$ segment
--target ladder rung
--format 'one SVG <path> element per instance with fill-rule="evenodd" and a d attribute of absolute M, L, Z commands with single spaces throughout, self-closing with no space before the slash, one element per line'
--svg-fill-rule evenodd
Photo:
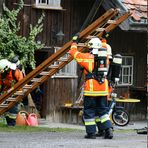
<path fill-rule="evenodd" d="M 14 94 L 14 95 L 23 96 L 25 94 L 21 91 L 16 91 Z"/>
<path fill-rule="evenodd" d="M 110 24 L 116 24 L 116 20 L 108 20 L 107 23 Z"/>
<path fill-rule="evenodd" d="M 62 62 L 66 61 L 65 62 L 69 60 L 66 58 L 61 58 L 59 59 L 58 60 L 58 61 Z"/>
<path fill-rule="evenodd" d="M 96 37 L 97 36 L 89 35 L 85 38 L 87 39 L 91 39 Z"/>
<path fill-rule="evenodd" d="M 104 28 L 97 28 L 96 31 L 98 32 L 102 32 L 106 29 Z"/>
<path fill-rule="evenodd" d="M 32 85 L 26 85 L 22 88 L 27 89 L 32 88 Z"/>
<path fill-rule="evenodd" d="M 8 107 L 8 104 L 2 104 L 1 103 L 0 108 L 4 108 Z"/>
<path fill-rule="evenodd" d="M 41 82 L 40 78 L 34 78 L 30 81 L 33 82 Z"/>
<path fill-rule="evenodd" d="M 56 65 L 53 65 L 49 66 L 49 68 L 58 68 L 60 66 Z"/>
<path fill-rule="evenodd" d="M 6 100 L 7 101 L 16 101 L 16 98 L 11 97 Z"/>
<path fill-rule="evenodd" d="M 49 72 L 47 71 L 43 71 L 39 74 L 42 75 L 49 75 Z"/>
<path fill-rule="evenodd" d="M 60 50 L 62 48 L 60 47 L 53 47 L 57 50 Z"/>
<path fill-rule="evenodd" d="M 78 43 L 78 46 L 81 47 L 86 47 L 86 44 L 84 43 Z"/>

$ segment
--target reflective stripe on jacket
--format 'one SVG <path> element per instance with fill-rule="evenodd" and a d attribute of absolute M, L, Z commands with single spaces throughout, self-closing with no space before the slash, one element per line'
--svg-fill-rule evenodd
<path fill-rule="evenodd" d="M 84 90 L 84 96 L 108 96 L 108 81 L 106 78 L 103 84 L 102 82 L 101 85 L 97 80 L 93 79 L 87 79 L 86 81 L 85 79 Z M 77 44 L 75 43 L 73 43 L 69 52 L 70 52 L 71 56 L 77 61 L 80 66 L 84 67 L 87 71 L 91 73 L 93 71 L 94 67 L 94 56 L 92 54 L 88 53 L 82 53 L 77 50 Z M 83 73 L 86 74 L 86 72 Z"/>

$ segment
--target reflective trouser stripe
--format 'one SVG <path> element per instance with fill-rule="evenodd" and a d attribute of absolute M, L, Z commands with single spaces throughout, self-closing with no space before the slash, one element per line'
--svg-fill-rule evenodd
<path fill-rule="evenodd" d="M 95 120 L 97 122 L 101 122 L 101 119 L 98 117 L 96 117 Z"/>
<path fill-rule="evenodd" d="M 107 120 L 111 120 L 110 119 L 108 114 L 106 114 L 100 117 L 101 123 L 103 123 L 107 121 Z"/>
<path fill-rule="evenodd" d="M 16 119 L 16 115 L 18 114 L 8 114 L 10 113 L 6 114 L 6 117 L 9 117 L 11 119 Z"/>
<path fill-rule="evenodd" d="M 95 121 L 93 122 L 85 122 L 85 125 L 96 125 Z"/>
<path fill-rule="evenodd" d="M 85 125 L 96 125 L 95 119 L 84 119 Z"/>

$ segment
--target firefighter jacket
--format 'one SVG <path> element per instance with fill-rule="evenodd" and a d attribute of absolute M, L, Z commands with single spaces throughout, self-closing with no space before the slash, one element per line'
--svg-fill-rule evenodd
<path fill-rule="evenodd" d="M 0 93 L 4 93 L 2 92 L 5 91 L 9 89 L 14 86 L 15 83 L 23 79 L 23 74 L 19 69 L 13 70 L 10 69 L 8 72 L 1 73 L 0 76 Z"/>
<path fill-rule="evenodd" d="M 85 67 L 83 68 L 87 70 L 84 70 L 84 71 L 85 76 L 89 71 L 91 74 L 94 68 L 94 55 L 93 55 L 89 53 L 82 53 L 78 51 L 77 47 L 77 43 L 72 43 L 70 51 L 69 51 L 72 57 L 77 61 L 80 66 Z M 85 79 L 84 88 L 84 96 L 108 96 L 108 81 L 109 80 L 105 79 L 104 82 L 100 84 L 97 80 L 92 78 L 93 79 Z"/>

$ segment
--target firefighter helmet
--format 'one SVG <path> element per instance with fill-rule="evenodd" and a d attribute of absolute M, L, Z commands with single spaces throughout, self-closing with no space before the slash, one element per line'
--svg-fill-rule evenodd
<path fill-rule="evenodd" d="M 20 66 L 20 63 L 19 56 L 14 56 L 11 60 L 11 64 L 12 62 L 11 66 L 12 64 L 11 69 L 13 69 L 14 70 Z"/>
<path fill-rule="evenodd" d="M 6 59 L 1 59 L 0 62 L 0 72 L 3 72 L 7 70 L 11 67 L 11 62 L 10 62 Z"/>
<path fill-rule="evenodd" d="M 92 38 L 88 43 L 88 47 L 91 49 L 99 49 L 102 45 L 102 43 L 100 39 L 96 37 L 94 38 Z"/>
<path fill-rule="evenodd" d="M 13 63 L 17 63 L 19 60 L 19 56 L 14 56 L 10 61 Z"/>

